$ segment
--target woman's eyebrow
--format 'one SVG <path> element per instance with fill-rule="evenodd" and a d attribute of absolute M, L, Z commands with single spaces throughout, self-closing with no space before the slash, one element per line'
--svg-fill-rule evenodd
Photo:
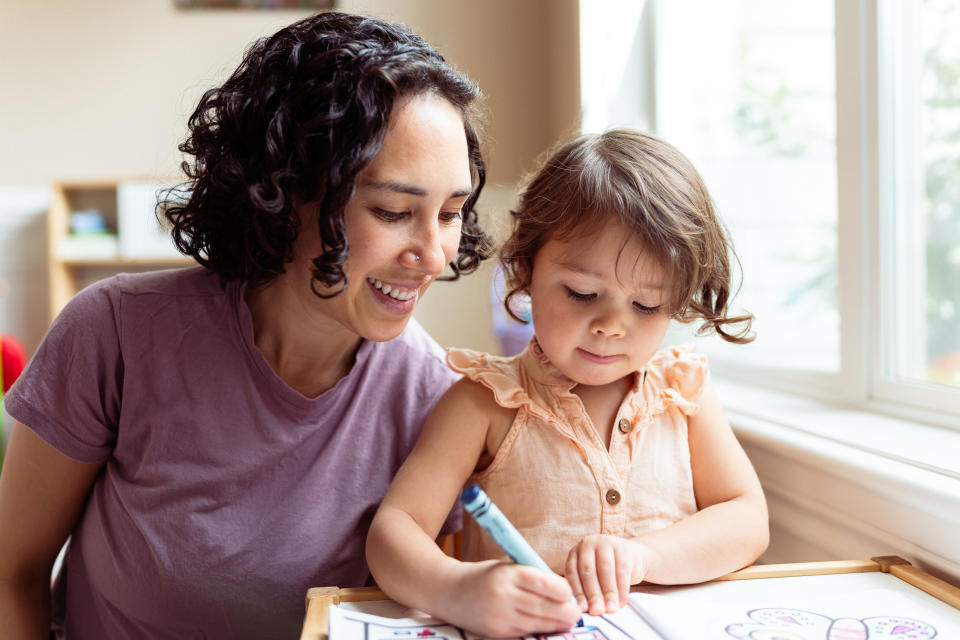
<path fill-rule="evenodd" d="M 380 182 L 369 182 L 362 185 L 365 187 L 378 190 L 383 190 L 420 197 L 427 196 L 427 190 L 421 187 L 409 184 L 390 181 L 384 181 Z M 473 192 L 472 188 L 455 190 L 449 197 L 464 197 L 468 196 Z"/>

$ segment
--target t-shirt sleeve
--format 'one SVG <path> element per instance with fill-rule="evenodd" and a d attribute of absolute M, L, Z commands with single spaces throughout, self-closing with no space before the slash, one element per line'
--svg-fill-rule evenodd
<path fill-rule="evenodd" d="M 121 403 L 123 367 L 119 338 L 119 280 L 115 277 L 94 284 L 80 292 L 69 302 L 50 327 L 37 351 L 4 399 L 7 412 L 67 457 L 83 463 L 98 463 L 107 460 L 115 443 Z"/>

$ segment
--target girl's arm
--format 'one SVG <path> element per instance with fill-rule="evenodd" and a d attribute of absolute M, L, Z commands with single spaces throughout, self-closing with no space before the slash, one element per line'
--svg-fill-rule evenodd
<path fill-rule="evenodd" d="M 46 639 L 50 638 L 50 594 L 51 572 L 56 556 L 79 517 L 93 482 L 103 464 L 85 464 L 69 459 L 21 424 L 15 422 L 0 478 L 0 629 L 5 629 L 4 637 Z"/>
<path fill-rule="evenodd" d="M 570 601 L 571 591 L 562 578 L 531 568 L 498 561 L 465 563 L 445 555 L 434 542 L 446 517 L 485 449 L 490 416 L 501 410 L 494 401 L 490 392 L 479 384 L 465 379 L 454 385 L 440 400 L 431 414 L 416 446 L 397 474 L 371 525 L 366 547 L 368 565 L 379 587 L 393 599 L 485 636 L 494 637 L 523 635 L 538 631 L 552 631 L 570 628 L 581 612 Z"/>
<path fill-rule="evenodd" d="M 687 584 L 709 580 L 752 563 L 767 547 L 769 535 L 766 504 L 760 484 L 752 465 L 737 440 L 724 415 L 715 391 L 708 382 L 703 390 L 698 413 L 688 418 L 688 434 L 694 490 L 699 511 L 689 517 L 662 529 L 628 540 L 606 535 L 586 536 L 568 554 L 565 573 L 583 607 L 594 615 L 613 611 L 626 604 L 629 586 L 644 581 L 660 584 Z"/>
<path fill-rule="evenodd" d="M 714 387 L 707 381 L 700 400 L 700 410 L 688 419 L 688 434 L 694 490 L 699 512 L 667 528 L 649 533 L 638 539 L 646 550 L 643 580 L 660 584 L 694 583 L 712 579 L 750 564 L 760 556 L 768 545 L 769 533 L 767 507 L 761 486 L 751 463 L 736 438 L 726 418 Z"/>

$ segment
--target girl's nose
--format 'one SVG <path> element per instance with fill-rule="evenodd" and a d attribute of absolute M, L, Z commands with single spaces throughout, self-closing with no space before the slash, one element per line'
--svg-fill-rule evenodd
<path fill-rule="evenodd" d="M 599 337 L 618 338 L 624 337 L 625 333 L 625 326 L 619 314 L 614 311 L 608 311 L 595 317 L 590 324 L 590 330 L 592 334 Z"/>

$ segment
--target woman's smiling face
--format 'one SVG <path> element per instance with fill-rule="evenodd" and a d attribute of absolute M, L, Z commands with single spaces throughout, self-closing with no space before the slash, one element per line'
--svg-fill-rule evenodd
<path fill-rule="evenodd" d="M 312 216 L 302 214 L 304 222 L 294 248 L 294 260 L 287 272 L 303 280 L 298 288 L 306 303 L 351 332 L 369 340 L 384 341 L 400 335 L 425 290 L 458 253 L 461 230 L 460 210 L 473 189 L 464 124 L 460 112 L 445 99 L 428 93 L 401 101 L 395 108 L 381 148 L 371 163 L 357 176 L 355 193 L 345 207 L 344 214 L 349 255 L 343 267 L 349 286 L 330 299 L 318 299 L 310 289 L 311 260 L 321 253 L 321 242 Z"/>

